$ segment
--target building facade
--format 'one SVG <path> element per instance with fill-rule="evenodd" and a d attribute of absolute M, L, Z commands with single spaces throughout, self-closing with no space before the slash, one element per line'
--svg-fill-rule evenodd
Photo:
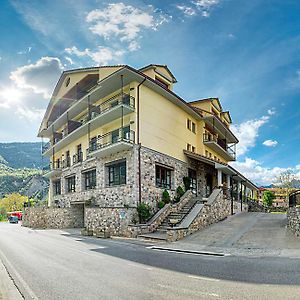
<path fill-rule="evenodd" d="M 256 186 L 235 170 L 228 163 L 235 160 L 235 145 L 239 142 L 230 129 L 231 119 L 229 111 L 224 111 L 218 98 L 209 98 L 188 103 L 172 91 L 177 80 L 166 65 L 149 65 L 138 70 L 126 65 L 71 70 L 63 72 L 56 86 L 37 136 L 51 140 L 43 148 L 43 155 L 49 157 L 51 162 L 47 175 L 50 179 L 49 206 L 80 208 L 86 226 L 92 222 L 106 223 L 103 226 L 126 226 L 136 218 L 136 208 L 140 202 L 148 203 L 154 212 L 165 188 L 174 198 L 177 186 L 183 186 L 183 178 L 187 176 L 191 178 L 191 187 L 196 197 L 208 197 L 215 187 L 224 187 L 238 198 L 242 194 L 256 198 Z"/>

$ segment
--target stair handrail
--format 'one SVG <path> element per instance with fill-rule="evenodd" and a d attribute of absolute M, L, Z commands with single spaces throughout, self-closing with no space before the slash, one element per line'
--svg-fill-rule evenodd
<path fill-rule="evenodd" d="M 186 200 L 188 197 L 192 192 L 193 191 L 189 190 L 185 192 L 185 193 L 181 198 L 179 202 L 173 204 L 169 203 L 167 204 L 161 209 L 154 214 L 151 218 L 145 225 L 149 227 L 155 227 L 151 229 L 155 229 L 163 222 L 164 218 L 172 212 L 178 211 L 179 207 L 181 210 L 181 205 L 182 207 L 186 204 Z M 156 222 L 157 220 L 157 224 L 153 224 Z"/>

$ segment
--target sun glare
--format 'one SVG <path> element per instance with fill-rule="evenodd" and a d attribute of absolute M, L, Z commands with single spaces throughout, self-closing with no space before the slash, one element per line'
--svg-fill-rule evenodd
<path fill-rule="evenodd" d="M 18 103 L 21 99 L 22 95 L 20 91 L 18 89 L 14 88 L 8 88 L 0 90 L 0 100 L 3 100 L 0 102 L 6 102 L 9 106 L 9 104 Z"/>

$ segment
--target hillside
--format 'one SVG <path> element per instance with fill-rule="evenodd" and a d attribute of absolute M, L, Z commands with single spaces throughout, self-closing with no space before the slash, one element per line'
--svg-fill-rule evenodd
<path fill-rule="evenodd" d="M 12 168 L 18 169 L 19 168 L 26 168 L 41 169 L 43 165 L 47 164 L 44 159 L 42 163 L 41 148 L 41 143 L 37 142 L 32 143 L 26 142 L 28 143 L 20 143 L 14 142 L 16 143 L 0 143 L 0 163 Z"/>
<path fill-rule="evenodd" d="M 41 158 L 41 143 L 0 143 L 0 198 L 7 194 L 15 192 L 25 195 L 31 198 L 43 199 L 47 196 L 48 186 L 48 179 L 42 176 L 42 167 L 48 165 L 47 160 Z"/>

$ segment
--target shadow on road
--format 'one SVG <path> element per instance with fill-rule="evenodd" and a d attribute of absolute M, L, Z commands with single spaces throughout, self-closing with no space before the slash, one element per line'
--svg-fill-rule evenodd
<path fill-rule="evenodd" d="M 230 256 L 218 257 L 199 255 L 165 252 L 149 249 L 151 245 L 138 241 L 110 240 L 97 239 L 92 237 L 84 237 L 78 234 L 73 234 L 70 230 L 70 233 L 65 235 L 78 241 L 92 246 L 91 251 L 128 261 L 142 264 L 148 266 L 184 273 L 191 275 L 201 276 L 224 280 L 260 284 L 295 285 L 300 285 L 300 259 L 278 258 L 266 257 L 262 258 L 248 257 L 238 257 Z"/>

